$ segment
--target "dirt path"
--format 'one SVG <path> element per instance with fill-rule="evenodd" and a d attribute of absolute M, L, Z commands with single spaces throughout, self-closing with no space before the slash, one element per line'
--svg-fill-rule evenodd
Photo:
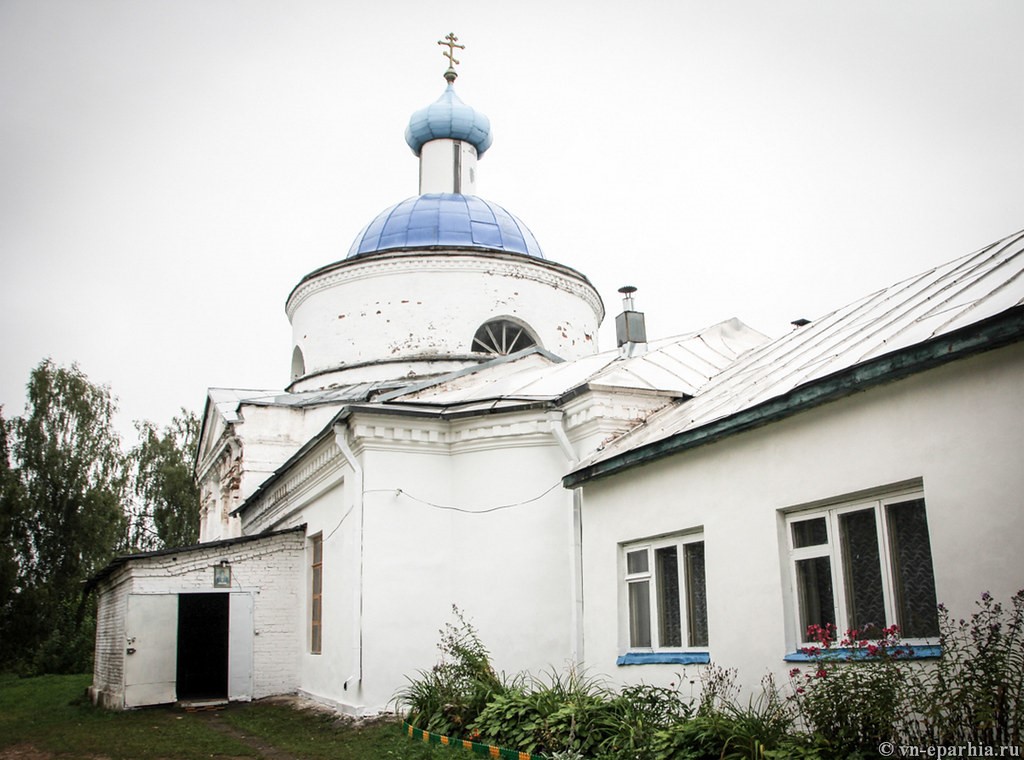
<path fill-rule="evenodd" d="M 202 721 L 210 728 L 226 736 L 234 739 L 250 747 L 258 752 L 260 760 L 302 760 L 265 742 L 257 736 L 250 734 L 227 723 L 221 719 L 221 715 L 219 711 L 210 712 L 199 712 L 189 716 Z M 235 758 L 222 758 L 222 760 L 235 760 Z"/>
<path fill-rule="evenodd" d="M 40 751 L 30 744 L 22 744 L 0 749 L 0 760 L 50 760 L 53 756 L 52 754 Z"/>

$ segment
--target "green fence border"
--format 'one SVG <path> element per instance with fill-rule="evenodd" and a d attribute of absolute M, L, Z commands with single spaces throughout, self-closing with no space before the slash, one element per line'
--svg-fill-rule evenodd
<path fill-rule="evenodd" d="M 535 755 L 527 752 L 508 749 L 490 745 L 428 732 L 413 726 L 404 720 L 403 726 L 409 738 L 427 743 L 436 744 L 451 747 L 460 747 L 471 751 L 475 754 L 503 760 L 547 760 L 541 755 Z"/>

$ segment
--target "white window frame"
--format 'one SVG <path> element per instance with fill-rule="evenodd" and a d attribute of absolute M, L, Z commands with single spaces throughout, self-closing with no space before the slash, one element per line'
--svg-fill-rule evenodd
<path fill-rule="evenodd" d="M 789 557 L 788 572 L 790 583 L 792 618 L 798 648 L 818 643 L 808 640 L 801 618 L 797 564 L 799 560 L 829 557 L 837 644 L 851 627 L 845 582 L 846 572 L 840 536 L 840 519 L 842 515 L 868 509 L 874 509 L 876 538 L 879 555 L 881 583 L 885 618 L 884 628 L 898 623 L 896 580 L 888 520 L 888 509 L 890 505 L 919 500 L 925 503 L 925 515 L 928 509 L 923 490 L 915 489 L 887 493 L 879 496 L 836 503 L 821 507 L 790 512 L 785 515 L 785 532 Z M 795 548 L 793 524 L 825 517 L 827 543 Z M 938 636 L 906 638 L 900 634 L 900 639 L 908 643 L 931 644 L 938 642 Z M 932 572 L 934 582 L 934 558 Z"/>
<path fill-rule="evenodd" d="M 626 652 L 708 652 L 708 644 L 689 645 L 691 638 L 688 602 L 691 579 L 687 575 L 685 558 L 686 546 L 704 542 L 704 532 L 689 532 L 660 538 L 627 543 L 620 545 L 620 578 L 621 608 L 620 650 Z M 656 551 L 668 547 L 677 547 L 678 599 L 680 623 L 680 646 L 665 646 L 660 642 L 661 628 L 660 597 L 656 565 Z M 631 639 L 632 619 L 630 605 L 630 585 L 644 582 L 648 583 L 650 646 L 633 646 Z M 629 573 L 629 555 L 645 551 L 647 559 L 647 571 Z M 706 557 L 705 553 L 705 579 L 706 575 Z M 705 598 L 707 592 L 705 583 Z"/>

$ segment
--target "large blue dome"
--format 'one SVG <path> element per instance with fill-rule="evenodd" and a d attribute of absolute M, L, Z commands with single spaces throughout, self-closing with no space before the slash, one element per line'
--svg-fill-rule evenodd
<path fill-rule="evenodd" d="M 450 84 L 439 99 L 432 104 L 414 113 L 411 118 L 405 134 L 406 141 L 415 154 L 419 156 L 422 145 L 431 140 L 438 139 L 449 139 L 466 141 L 475 146 L 479 157 L 493 144 L 489 120 L 487 116 L 462 102 Z"/>
<path fill-rule="evenodd" d="M 425 194 L 407 199 L 382 212 L 357 236 L 348 253 L 348 258 L 364 254 L 388 250 L 442 246 L 503 251 L 544 258 L 541 248 L 527 226 L 499 205 L 475 196 L 445 193 L 441 194 Z"/>

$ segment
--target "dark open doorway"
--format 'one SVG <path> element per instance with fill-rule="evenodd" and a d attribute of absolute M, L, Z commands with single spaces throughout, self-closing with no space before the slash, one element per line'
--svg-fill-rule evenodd
<path fill-rule="evenodd" d="M 179 594 L 177 653 L 177 699 L 182 700 L 207 699 L 227 698 L 228 674 L 229 606 L 229 594 L 224 593 Z"/>

